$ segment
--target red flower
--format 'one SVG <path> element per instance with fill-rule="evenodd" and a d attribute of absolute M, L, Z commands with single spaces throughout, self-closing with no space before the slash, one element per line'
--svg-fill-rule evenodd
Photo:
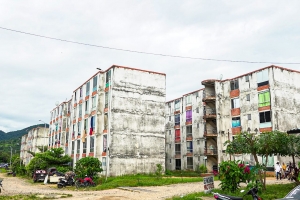
<path fill-rule="evenodd" d="M 243 165 L 245 164 L 242 163 L 238 164 L 239 169 L 240 168 L 243 168 L 245 166 Z"/>
<path fill-rule="evenodd" d="M 250 170 L 249 166 L 246 166 L 244 170 L 244 173 L 250 174 Z"/>

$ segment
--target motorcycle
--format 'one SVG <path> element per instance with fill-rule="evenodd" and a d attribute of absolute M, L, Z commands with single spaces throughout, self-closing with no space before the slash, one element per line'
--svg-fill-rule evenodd
<path fill-rule="evenodd" d="M 59 183 L 58 181 L 57 186 L 58 188 L 62 188 L 68 186 L 73 186 L 75 185 L 75 181 L 73 177 L 68 177 L 68 179 L 64 178 L 59 178 Z"/>
<path fill-rule="evenodd" d="M 77 179 L 75 183 L 76 188 L 78 189 L 79 187 L 83 187 L 96 186 L 96 185 L 93 181 L 91 177 L 86 176 L 84 179 L 80 178 Z"/>
<path fill-rule="evenodd" d="M 217 193 L 213 193 L 215 199 L 220 200 L 243 200 L 243 197 L 247 195 L 252 195 L 253 200 L 262 200 L 262 198 L 257 195 L 258 191 L 259 190 L 255 187 L 251 189 L 242 197 L 238 197 L 226 195 Z M 240 191 L 243 192 L 244 192 L 244 190 Z"/>
<path fill-rule="evenodd" d="M 3 179 L 0 179 L 0 194 L 3 189 L 3 187 L 2 183 Z"/>

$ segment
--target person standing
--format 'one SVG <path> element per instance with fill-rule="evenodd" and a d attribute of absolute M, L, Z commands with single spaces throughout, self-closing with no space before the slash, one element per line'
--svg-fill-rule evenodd
<path fill-rule="evenodd" d="M 275 166 L 276 178 L 278 181 L 278 175 L 280 179 L 281 181 L 281 172 L 282 168 L 280 164 L 279 163 L 278 161 Z"/>
<path fill-rule="evenodd" d="M 286 171 L 287 167 L 283 161 L 282 167 L 283 173 L 283 178 L 286 178 Z"/>

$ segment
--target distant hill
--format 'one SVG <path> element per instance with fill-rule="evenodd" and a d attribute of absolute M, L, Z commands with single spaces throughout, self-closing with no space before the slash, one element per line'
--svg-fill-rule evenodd
<path fill-rule="evenodd" d="M 0 141 L 9 140 L 13 139 L 20 138 L 24 135 L 28 133 L 28 131 L 34 128 L 39 127 L 45 127 L 45 124 L 40 124 L 36 125 L 30 126 L 21 130 L 14 131 L 8 132 L 6 133 L 0 130 Z M 49 128 L 49 126 L 50 125 L 46 124 L 46 127 Z"/>

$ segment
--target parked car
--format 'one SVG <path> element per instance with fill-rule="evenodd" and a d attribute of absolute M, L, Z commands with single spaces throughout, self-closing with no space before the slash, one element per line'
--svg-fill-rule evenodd
<path fill-rule="evenodd" d="M 289 192 L 284 198 L 278 199 L 279 200 L 299 200 L 300 198 L 300 186 L 297 186 Z"/>
<path fill-rule="evenodd" d="M 35 170 L 33 173 L 33 181 L 35 182 L 40 181 L 44 181 L 46 176 L 47 176 L 47 174 L 46 170 Z"/>

